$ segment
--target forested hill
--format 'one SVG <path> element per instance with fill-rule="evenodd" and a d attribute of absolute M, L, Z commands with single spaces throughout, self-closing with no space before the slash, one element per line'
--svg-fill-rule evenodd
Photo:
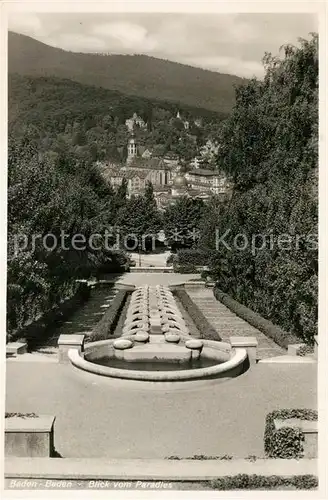
<path fill-rule="evenodd" d="M 35 142 L 40 151 L 59 151 L 73 148 L 76 154 L 96 160 L 122 160 L 122 148 L 126 148 L 129 135 L 125 122 L 135 112 L 147 122 L 147 130 L 136 128 L 135 132 L 139 144 L 152 149 L 160 155 L 171 151 L 188 160 L 197 154 L 199 146 L 203 144 L 209 136 L 216 136 L 218 128 L 226 115 L 207 110 L 179 106 L 175 104 L 133 96 L 127 96 L 118 92 L 98 87 L 83 85 L 74 81 L 49 77 L 32 77 L 10 74 L 8 85 L 9 109 L 9 133 L 16 137 L 26 135 Z M 189 129 L 185 130 L 182 121 L 176 119 L 178 109 L 183 118 L 190 121 Z M 202 125 L 197 127 L 194 123 L 195 118 L 202 118 Z"/>
<path fill-rule="evenodd" d="M 58 77 L 122 92 L 126 94 L 181 103 L 189 106 L 208 109 L 225 113 L 230 113 L 235 101 L 234 85 L 239 85 L 248 81 L 233 75 L 222 74 L 142 55 L 107 55 L 75 53 L 52 47 L 24 35 L 9 32 L 8 41 L 8 73 L 17 73 L 22 75 Z"/>

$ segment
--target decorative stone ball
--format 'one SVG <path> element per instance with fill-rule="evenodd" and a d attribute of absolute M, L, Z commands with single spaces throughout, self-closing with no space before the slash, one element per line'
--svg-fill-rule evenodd
<path fill-rule="evenodd" d="M 178 343 L 180 340 L 180 335 L 173 333 L 169 333 L 169 332 L 165 334 L 165 341 L 171 343 Z"/>
<path fill-rule="evenodd" d="M 145 323 L 147 323 L 148 325 L 149 321 L 149 316 L 147 314 L 143 313 L 142 316 L 141 320 Z"/>
<path fill-rule="evenodd" d="M 178 323 L 186 325 L 184 319 L 180 316 L 176 314 L 173 314 L 169 312 L 166 312 L 166 314 L 169 322 L 170 320 Z"/>
<path fill-rule="evenodd" d="M 174 311 L 174 309 L 178 310 L 179 309 L 175 306 L 177 305 L 175 304 L 170 301 L 171 302 L 167 301 L 163 301 L 164 308 L 165 307 L 169 309 L 173 309 Z"/>
<path fill-rule="evenodd" d="M 182 317 L 179 312 L 180 311 L 175 310 L 172 308 L 166 308 L 165 311 L 166 314 L 171 317 L 175 319 L 176 318 L 181 319 Z"/>
<path fill-rule="evenodd" d="M 185 347 L 189 348 L 190 349 L 201 350 L 203 347 L 203 343 L 201 340 L 197 339 L 190 339 L 185 342 Z"/>
<path fill-rule="evenodd" d="M 136 342 L 145 342 L 149 341 L 149 334 L 145 331 L 141 331 L 143 330 L 139 331 L 135 334 L 134 338 Z"/>
<path fill-rule="evenodd" d="M 122 332 L 123 334 L 127 334 L 128 333 L 133 334 L 138 330 L 148 331 L 149 327 L 149 325 L 145 323 L 141 322 L 137 322 L 133 323 L 123 327 Z"/>
<path fill-rule="evenodd" d="M 139 306 L 143 305 L 141 306 L 147 305 L 147 301 L 144 299 L 132 299 L 130 303 L 130 306 Z"/>
<path fill-rule="evenodd" d="M 187 328 L 184 322 L 178 321 L 175 319 L 169 319 L 168 322 L 169 327 L 174 328 L 183 329 L 187 330 Z"/>
<path fill-rule="evenodd" d="M 117 349 L 122 350 L 130 348 L 133 346 L 133 342 L 131 340 L 122 338 L 120 339 L 116 339 L 113 343 L 114 348 Z"/>
<path fill-rule="evenodd" d="M 135 302 L 136 303 L 131 303 L 129 308 L 128 310 L 133 312 L 135 311 L 139 311 L 142 307 L 143 306 L 139 303 Z"/>
<path fill-rule="evenodd" d="M 144 313 L 144 312 L 148 311 L 147 307 L 140 305 L 135 305 L 129 309 L 128 312 L 129 313 L 135 314 L 140 312 Z"/>

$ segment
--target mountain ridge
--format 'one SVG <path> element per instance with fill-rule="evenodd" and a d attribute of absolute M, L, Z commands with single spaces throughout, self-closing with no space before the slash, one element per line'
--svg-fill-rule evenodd
<path fill-rule="evenodd" d="M 84 84 L 97 86 L 131 95 L 169 101 L 180 102 L 186 105 L 229 114 L 234 104 L 235 98 L 234 86 L 246 83 L 247 79 L 236 76 L 212 71 L 140 54 L 132 55 L 113 54 L 109 55 L 92 53 L 73 52 L 50 46 L 25 35 L 8 32 L 8 72 L 29 76 L 47 76 L 68 79 Z"/>

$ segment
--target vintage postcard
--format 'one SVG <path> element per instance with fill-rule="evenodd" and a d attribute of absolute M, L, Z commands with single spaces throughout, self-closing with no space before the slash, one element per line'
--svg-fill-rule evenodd
<path fill-rule="evenodd" d="M 4 441 L 3 493 L 5 498 L 79 495 L 142 498 L 150 496 L 239 497 L 250 491 L 263 497 L 267 493 L 324 499 L 325 478 L 321 471 L 326 437 L 321 431 L 326 391 L 317 381 L 325 376 L 326 339 L 318 332 L 318 225 L 319 163 L 324 166 L 325 110 L 325 75 L 326 11 L 324 3 L 175 3 L 59 3 L 6 2 L 2 5 L 3 101 L 3 166 L 4 192 L 3 298 L 4 302 L 3 369 L 5 384 L 2 436 Z"/>

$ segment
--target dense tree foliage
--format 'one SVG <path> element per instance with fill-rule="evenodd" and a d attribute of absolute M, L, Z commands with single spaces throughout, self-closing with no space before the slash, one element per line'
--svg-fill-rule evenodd
<path fill-rule="evenodd" d="M 137 249 L 144 250 L 152 249 L 156 243 L 158 233 L 162 227 L 162 218 L 157 208 L 156 201 L 154 197 L 152 184 L 149 181 L 146 186 L 145 193 L 141 196 L 132 196 L 120 209 L 117 214 L 116 221 L 116 230 L 120 237 L 120 243 L 122 248 L 129 249 L 136 251 Z"/>
<path fill-rule="evenodd" d="M 203 237 L 213 248 L 214 220 L 217 231 L 216 238 L 217 251 L 213 251 L 211 266 L 219 287 L 246 305 L 285 328 L 310 341 L 317 329 L 317 188 L 318 166 L 318 59 L 317 36 L 313 35 L 311 41 L 301 40 L 299 47 L 288 46 L 284 48 L 284 57 L 280 59 L 267 54 L 264 59 L 266 70 L 264 81 L 253 80 L 236 91 L 236 104 L 231 115 L 223 125 L 218 154 L 218 162 L 233 180 L 235 188 L 231 202 L 216 209 L 211 204 L 204 219 Z"/>
<path fill-rule="evenodd" d="M 26 77 L 15 74 L 9 74 L 9 129 L 16 137 L 28 135 L 35 143 L 40 151 L 58 154 L 70 150 L 81 160 L 107 160 L 120 163 L 126 159 L 129 132 L 125 124 L 126 119 L 131 118 L 135 111 L 147 124 L 147 129 L 137 126 L 134 131 L 139 145 L 149 148 L 156 154 L 163 155 L 168 152 L 172 152 L 187 160 L 196 155 L 209 136 L 212 128 L 226 116 L 205 110 L 185 107 L 179 108 L 175 103 L 167 103 L 129 96 L 99 87 L 86 86 L 72 81 L 53 78 L 42 78 Z M 182 121 L 176 118 L 178 108 L 183 114 L 183 118 L 190 120 L 191 125 L 196 118 L 202 117 L 202 125 L 185 129 Z"/>
<path fill-rule="evenodd" d="M 202 222 L 202 217 L 205 207 L 204 202 L 200 199 L 183 196 L 177 199 L 175 203 L 167 208 L 163 217 L 164 230 L 170 246 L 174 249 L 196 246 L 199 238 L 199 232 Z"/>
<path fill-rule="evenodd" d="M 16 330 L 72 293 L 76 278 L 96 273 L 110 262 L 114 265 L 124 262 L 122 254 L 102 247 L 95 249 L 89 243 L 83 251 L 72 246 L 51 248 L 53 237 L 60 239 L 63 231 L 70 242 L 73 235 L 82 234 L 87 241 L 95 232 L 102 236 L 109 226 L 120 231 L 120 248 L 127 235 L 135 235 L 139 243 L 146 234 L 155 234 L 163 228 L 172 248 L 200 248 L 210 253 L 209 267 L 220 288 L 244 304 L 284 328 L 310 342 L 317 330 L 317 247 L 318 117 L 318 67 L 317 38 L 315 34 L 310 41 L 302 40 L 299 47 L 287 46 L 282 59 L 266 54 L 264 62 L 267 71 L 263 81 L 252 80 L 236 90 L 236 103 L 231 115 L 223 123 L 220 115 L 204 113 L 202 126 L 193 126 L 193 119 L 201 115 L 203 110 L 184 109 L 185 116 L 191 123 L 189 130 L 176 117 L 178 107 L 173 104 L 126 96 L 101 88 L 89 87 L 67 80 L 11 75 L 9 85 L 9 100 L 8 235 L 8 332 Z M 137 141 L 162 155 L 171 150 L 187 160 L 200 151 L 207 168 L 222 168 L 234 184 L 233 196 L 224 202 L 215 196 L 206 205 L 202 200 L 181 197 L 161 215 L 157 210 L 152 187 L 149 183 L 144 194 L 129 199 L 126 179 L 116 190 L 105 182 L 94 165 L 96 160 L 123 161 L 126 153 L 128 134 L 125 122 L 136 111 L 147 123 L 147 129 L 136 128 Z M 52 234 L 47 248 L 42 239 L 48 234 Z"/>
<path fill-rule="evenodd" d="M 112 264 L 117 270 L 124 261 L 123 256 L 90 239 L 93 234 L 103 234 L 108 224 L 113 222 L 116 206 L 121 193 L 115 193 L 111 187 L 105 184 L 97 170 L 90 164 L 77 161 L 71 153 L 55 156 L 41 155 L 33 144 L 33 140 L 10 138 L 8 161 L 8 331 L 13 332 L 60 302 L 74 291 L 76 279 L 90 275 L 106 264 Z"/>

